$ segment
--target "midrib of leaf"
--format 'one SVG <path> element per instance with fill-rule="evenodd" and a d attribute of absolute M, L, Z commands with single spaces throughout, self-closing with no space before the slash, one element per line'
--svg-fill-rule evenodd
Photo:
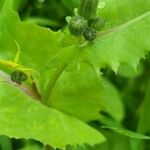
<path fill-rule="evenodd" d="M 59 78 L 64 71 L 66 67 L 67 67 L 69 62 L 65 64 L 64 65 L 63 63 L 61 68 L 56 70 L 53 74 L 53 78 L 51 78 L 50 83 L 49 81 L 47 92 L 48 90 L 48 94 L 44 96 L 46 97 L 44 99 L 46 102 L 46 104 L 49 99 L 50 99 L 51 93 L 53 89 Z"/>
<path fill-rule="evenodd" d="M 76 55 L 75 56 L 76 50 L 74 47 L 75 46 L 72 46 L 68 47 L 64 49 L 60 53 L 56 54 L 52 59 L 51 58 L 47 65 L 48 67 L 47 66 L 48 70 L 49 68 L 48 64 L 52 62 L 51 61 L 55 60 L 56 58 L 56 61 L 58 56 L 58 58 L 61 57 L 61 58 L 60 62 L 57 62 L 61 64 L 56 64 L 56 66 L 54 68 L 55 69 L 54 72 L 52 67 L 52 70 L 51 69 L 50 67 L 50 72 L 51 70 L 52 72 L 53 70 L 52 75 L 51 73 L 49 78 L 50 78 L 48 85 L 48 88 L 47 86 L 44 99 L 44 103 L 47 104 L 47 103 L 50 99 L 51 95 L 51 93 L 55 85 L 59 79 L 62 74 L 63 73 L 70 62 Z"/>
<path fill-rule="evenodd" d="M 111 35 L 112 33 L 120 31 L 124 29 L 125 28 L 126 28 L 131 25 L 134 24 L 139 21 L 150 15 L 150 11 L 147 12 L 137 17 L 132 19 L 133 20 L 128 21 L 123 24 L 118 26 L 106 31 L 102 32 L 101 31 L 98 35 L 98 38 L 100 38 L 107 35 L 108 37 L 110 33 Z"/>

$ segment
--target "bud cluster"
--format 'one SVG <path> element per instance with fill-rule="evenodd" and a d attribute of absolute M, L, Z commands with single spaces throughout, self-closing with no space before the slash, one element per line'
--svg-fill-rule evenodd
<path fill-rule="evenodd" d="M 78 36 L 82 36 L 83 35 L 86 40 L 91 41 L 95 39 L 96 39 L 97 33 L 97 31 L 101 31 L 103 28 L 105 24 L 104 20 L 100 17 L 96 16 L 97 10 L 97 8 L 99 0 L 82 0 L 81 7 L 80 5 L 79 11 L 79 15 L 72 17 L 72 18 L 69 23 L 69 29 L 72 35 Z"/>

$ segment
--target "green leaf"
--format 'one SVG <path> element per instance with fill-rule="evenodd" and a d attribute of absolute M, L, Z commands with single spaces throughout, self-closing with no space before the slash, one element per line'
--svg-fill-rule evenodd
<path fill-rule="evenodd" d="M 147 85 L 146 93 L 143 104 L 141 109 L 140 118 L 139 120 L 137 132 L 142 133 L 140 134 L 145 134 L 149 136 L 150 136 L 150 122 L 149 118 L 150 112 L 149 105 L 150 107 L 150 78 Z M 149 142 L 150 144 L 150 141 L 146 142 L 140 141 L 136 143 L 137 149 L 138 150 L 143 149 L 141 150 L 148 149 L 150 148 Z"/>
<path fill-rule="evenodd" d="M 3 6 L 4 0 L 1 0 L 0 3 L 0 13 Z"/>
<path fill-rule="evenodd" d="M 106 150 L 134 150 L 132 149 L 131 149 L 131 145 L 129 137 L 127 137 L 121 134 L 119 134 L 109 130 L 105 130 L 107 131 L 103 131 L 103 133 L 106 137 L 107 141 L 103 144 L 100 144 L 100 145 L 96 147 L 98 148 L 93 150 L 101 150 L 99 149 Z"/>
<path fill-rule="evenodd" d="M 9 138 L 5 136 L 0 136 L 0 149 L 3 150 L 13 150 L 12 147 L 10 138 Z"/>
<path fill-rule="evenodd" d="M 51 145 L 55 147 L 64 148 L 66 144 L 81 144 L 86 143 L 91 144 L 100 143 L 105 140 L 102 134 L 80 121 L 76 119 L 66 115 L 55 109 L 47 107 L 38 102 L 24 94 L 16 87 L 7 83 L 0 83 L 0 115 L 1 113 L 0 122 L 0 135 L 6 135 L 10 137 L 30 139 L 35 139 L 40 141 L 46 145 L 47 144 Z M 7 94 L 4 93 L 7 91 Z"/>
<path fill-rule="evenodd" d="M 0 19 L 0 31 L 1 29 L 0 36 L 0 40 L 1 48 L 0 52 L 1 54 L 0 58 L 2 59 L 9 60 L 14 60 L 15 56 L 17 52 L 17 47 L 15 43 L 16 40 L 21 50 L 20 56 L 19 63 L 29 67 L 37 71 L 40 76 L 36 75 L 34 77 L 37 83 L 41 83 L 36 85 L 39 89 L 41 93 L 42 91 L 40 85 L 43 85 L 46 81 L 48 77 L 44 75 L 47 63 L 50 58 L 55 55 L 60 48 L 59 47 L 59 40 L 63 37 L 63 33 L 59 31 L 58 32 L 54 32 L 49 29 L 38 26 L 32 23 L 26 22 L 21 22 L 17 13 L 12 8 L 12 1 L 14 4 L 14 8 L 15 6 L 15 1 L 10 0 L 6 0 L 3 9 Z"/>
<path fill-rule="evenodd" d="M 44 97 L 44 102 L 51 107 L 55 107 L 62 111 L 85 121 L 97 120 L 101 117 L 98 111 L 102 110 L 108 113 L 119 122 L 123 117 L 123 108 L 117 91 L 108 81 L 104 81 L 100 75 L 100 68 L 108 67 L 112 69 L 117 73 L 119 66 L 126 64 L 130 66 L 135 70 L 138 63 L 150 49 L 149 38 L 150 40 L 150 17 L 149 0 L 145 0 L 141 1 L 137 0 L 106 0 L 106 7 L 99 12 L 102 17 L 106 21 L 106 25 L 103 31 L 99 33 L 97 39 L 92 42 L 85 42 L 84 44 L 80 38 L 74 38 L 66 32 L 53 32 L 48 29 L 40 27 L 34 24 L 20 21 L 18 14 L 12 8 L 16 9 L 19 1 L 6 0 L 4 1 L 0 1 L 0 59 L 5 60 L 13 60 L 17 52 L 17 47 L 14 41 L 17 41 L 21 50 L 21 55 L 19 63 L 37 71 L 40 76 L 36 75 L 33 75 L 36 85 L 42 97 Z M 0 108 L 0 114 L 5 117 L 0 117 L 0 122 L 1 134 L 4 134 L 17 137 L 34 138 L 41 141 L 46 144 L 50 144 L 54 146 L 63 147 L 68 143 L 72 144 L 77 143 L 90 142 L 94 143 L 103 140 L 102 136 L 94 130 L 83 123 L 73 118 L 67 116 L 52 108 L 48 108 L 37 102 L 35 102 L 16 88 L 12 86 L 1 85 L 0 88 Z M 145 136 L 130 132 L 123 129 L 113 129 L 125 135 L 137 138 L 146 138 Z M 52 122 L 54 119 L 58 123 L 53 126 L 50 122 L 50 129 L 47 121 Z M 143 122 L 147 125 L 146 129 L 148 129 L 149 121 L 145 122 L 147 117 L 146 115 Z M 66 127 L 67 127 L 68 132 L 73 134 L 66 136 Z M 40 133 L 34 132 L 35 129 L 39 129 Z M 51 135 L 47 135 L 47 128 Z M 142 127 L 142 132 L 145 132 L 145 128 Z M 60 143 L 55 139 L 59 138 Z M 80 133 L 86 133 L 84 135 Z M 114 100 L 112 105 L 112 100 Z M 10 120 L 12 121 L 10 125 Z"/>
<path fill-rule="evenodd" d="M 31 140 L 27 140 L 25 141 L 24 142 L 25 146 L 24 147 L 19 149 L 20 150 L 44 150 L 45 148 L 43 147 L 45 146 L 40 143 L 40 145 L 38 142 Z"/>
<path fill-rule="evenodd" d="M 45 99 L 47 99 L 47 95 L 50 95 L 50 102 L 48 105 L 56 108 L 84 120 L 84 121 L 88 121 L 100 118 L 99 110 L 105 109 L 109 111 L 109 112 L 118 110 L 120 112 L 112 115 L 115 119 L 120 120 L 123 118 L 123 114 L 122 105 L 119 99 L 114 96 L 114 104 L 118 103 L 115 107 L 110 104 L 109 110 L 107 107 L 109 99 L 113 99 L 110 97 L 106 98 L 106 102 L 102 102 L 104 98 L 101 96 L 103 95 L 101 82 L 95 72 L 90 65 L 83 64 L 82 70 L 79 65 L 79 71 L 78 68 L 78 56 L 81 52 L 80 48 L 76 50 L 76 46 L 71 46 L 63 48 L 66 44 L 62 43 L 63 47 L 59 48 L 59 40 L 63 37 L 63 33 L 59 32 L 53 32 L 30 23 L 20 22 L 20 21 L 16 13 L 11 9 L 7 9 L 3 15 L 3 22 L 5 19 L 5 25 L 1 24 L 1 29 L 7 32 L 2 32 L 1 43 L 3 43 L 2 48 L 1 54 L 5 54 L 6 50 L 11 57 L 4 56 L 5 59 L 9 59 L 13 60 L 15 56 L 13 54 L 17 52 L 17 48 L 15 44 L 14 39 L 18 42 L 21 52 L 20 63 L 32 68 L 32 69 L 37 70 L 40 76 L 34 76 L 34 78 L 42 96 Z M 48 60 L 50 60 L 48 64 L 50 69 L 47 72 L 46 67 Z M 69 38 L 66 34 L 65 38 L 66 40 L 70 39 L 70 35 Z M 7 41 L 4 41 L 3 37 L 7 37 Z M 76 56 L 77 60 L 77 65 L 76 63 L 76 59 L 72 58 L 72 57 Z M 8 32 L 10 28 L 10 25 L 13 31 Z M 71 87 L 73 82 L 75 83 L 71 90 Z M 79 95 L 80 92 L 84 93 L 86 94 Z M 69 84 L 65 84 L 67 79 L 68 83 Z M 66 73 L 65 69 L 69 70 Z M 41 35 L 38 38 L 37 35 Z M 77 109 L 71 109 L 75 107 Z M 8 47 L 8 42 L 9 44 L 10 47 Z M 63 76 L 64 72 L 66 74 Z M 85 93 L 89 91 L 88 94 Z M 94 110 L 93 114 L 91 112 Z M 60 80 L 60 82 L 57 81 Z"/>
<path fill-rule="evenodd" d="M 95 59 L 99 61 L 95 64 L 99 64 L 102 67 L 107 66 L 111 67 L 116 73 L 120 64 L 128 64 L 135 69 L 140 60 L 150 49 L 150 45 L 148 41 L 148 40 L 150 36 L 150 11 L 149 7 L 150 3 L 149 0 L 138 1 L 130 0 L 125 1 L 113 0 L 107 0 L 105 8 L 104 8 L 98 12 L 106 22 L 106 24 L 105 31 L 100 33 L 100 38 L 96 40 L 94 46 L 90 46 L 95 48 Z"/>
<path fill-rule="evenodd" d="M 1 58 L 5 54 L 4 59 L 9 58 L 13 59 L 16 50 L 16 46 L 14 43 L 14 39 L 18 42 L 21 48 L 21 55 L 20 62 L 29 67 L 38 71 L 41 77 L 33 76 L 35 80 L 42 97 L 46 97 L 45 100 L 49 97 L 47 104 L 50 106 L 55 107 L 59 109 L 86 121 L 97 119 L 100 117 L 99 112 L 102 108 L 106 111 L 113 112 L 113 110 L 118 110 L 114 107 L 111 111 L 112 106 L 109 107 L 102 90 L 104 87 L 101 79 L 100 78 L 99 69 L 110 66 L 116 73 L 120 64 L 128 64 L 135 69 L 141 57 L 144 57 L 145 53 L 150 49 L 149 42 L 149 12 L 145 14 L 139 13 L 135 9 L 137 15 L 133 12 L 132 18 L 130 17 L 126 23 L 127 19 L 122 21 L 122 18 L 119 18 L 121 25 L 109 30 L 105 30 L 104 32 L 99 33 L 99 38 L 92 42 L 90 42 L 86 45 L 81 45 L 81 42 L 70 43 L 71 36 L 66 33 L 58 32 L 53 32 L 49 30 L 30 23 L 21 22 L 17 14 L 12 9 L 5 8 L 1 16 L 2 21 L 0 27 L 2 32 L 0 38 L 2 45 Z M 119 101 L 118 100 L 116 107 L 119 105 L 120 116 L 114 112 L 112 116 L 115 116 L 119 121 L 123 114 L 123 109 Z M 106 13 L 103 13 L 104 16 L 110 16 L 108 8 L 106 6 Z M 49 59 L 49 62 L 50 70 L 46 71 L 46 65 Z M 64 39 L 70 45 L 61 45 Z M 115 4 L 119 6 L 121 2 Z M 147 8 L 143 9 L 146 13 Z M 116 7 L 116 11 L 120 7 Z M 112 16 L 112 24 L 114 18 Z M 107 98 L 111 100 L 111 96 Z M 115 99 L 119 99 L 115 95 Z M 7 7 L 10 6 L 7 2 Z M 131 2 L 128 1 L 129 6 Z M 137 4 L 134 6 L 138 8 Z M 114 26 L 118 25 L 116 22 Z M 132 43 L 137 43 L 136 45 Z M 7 51 L 8 57 L 6 54 Z M 73 45 L 75 46 L 68 46 Z"/>
<path fill-rule="evenodd" d="M 119 68 L 118 74 L 123 77 L 128 78 L 133 78 L 137 77 L 141 75 L 143 70 L 143 66 L 140 64 L 138 65 L 136 70 L 131 67 L 132 66 L 125 65 L 121 65 Z"/>
<path fill-rule="evenodd" d="M 124 115 L 124 111 L 120 96 L 114 86 L 106 80 L 99 80 L 97 76 L 95 76 L 95 72 L 92 68 L 85 64 L 81 69 L 79 74 L 76 73 L 78 72 L 68 72 L 64 71 L 54 87 L 50 95 L 47 105 L 54 107 L 66 113 L 81 119 L 82 120 L 87 121 L 103 119 L 100 113 L 100 111 L 104 111 L 111 115 L 115 120 L 120 121 L 121 121 Z"/>
<path fill-rule="evenodd" d="M 105 1 L 105 7 L 103 9 L 99 9 L 98 14 L 106 21 L 106 25 L 105 29 L 109 29 L 125 23 L 126 22 L 133 20 L 137 17 L 142 15 L 150 11 L 149 5 L 150 7 L 150 1 L 148 0 L 141 0 L 143 1 L 135 0 L 103 0 L 104 3 Z"/>
<path fill-rule="evenodd" d="M 150 140 L 150 136 L 143 135 L 138 133 L 133 132 L 122 128 L 111 127 L 107 126 L 102 126 L 102 128 L 107 129 L 109 129 L 121 134 L 126 135 L 124 136 L 128 136 L 132 138 L 146 140 L 144 139 L 149 140 Z"/>
<path fill-rule="evenodd" d="M 66 82 L 73 83 L 72 85 L 76 85 L 81 93 L 83 93 L 86 86 L 87 87 L 91 87 L 90 91 L 95 90 L 94 86 L 90 86 L 93 84 L 96 85 L 92 79 L 96 79 L 99 75 L 99 68 L 111 67 L 117 74 L 118 69 L 120 65 L 127 64 L 135 70 L 141 58 L 144 58 L 145 55 L 150 49 L 149 39 L 150 35 L 150 12 L 145 8 L 143 14 L 139 11 L 137 11 L 139 7 L 137 2 L 135 5 L 135 12 L 127 18 L 123 20 L 119 18 L 121 20 L 116 20 L 120 23 L 115 23 L 116 27 L 109 30 L 105 30 L 104 32 L 99 33 L 99 38 L 92 42 L 89 42 L 88 45 L 77 45 L 76 48 L 77 54 L 74 58 L 74 62 L 70 60 L 70 64 L 76 64 L 73 66 L 68 64 L 68 68 L 73 72 L 69 80 L 67 75 L 72 73 L 63 73 L 68 70 L 65 68 L 63 72 L 59 77 L 56 87 L 60 87 L 61 93 L 64 85 L 65 87 Z M 56 101 L 58 101 L 64 98 L 62 95 L 60 99 L 57 92 L 54 95 L 54 97 L 58 97 L 53 102 L 53 95 L 52 93 L 49 105 L 53 104 L 52 105 L 62 110 L 64 106 L 66 101 L 62 104 Z M 72 71 L 75 71 L 78 70 L 79 74 L 76 80 L 74 79 L 75 73 Z M 80 96 L 84 96 L 84 99 L 88 100 L 88 94 L 84 95 L 84 94 L 78 94 Z M 64 96 L 67 92 L 71 86 L 70 84 L 64 91 Z M 97 78 L 97 85 L 96 89 L 98 89 L 99 83 L 100 83 Z M 73 96 L 69 96 L 71 97 L 79 99 L 77 95 Z M 103 15 L 114 15 L 109 13 L 109 12 L 107 8 L 108 13 Z M 133 2 L 128 2 L 129 8 Z M 87 85 L 85 86 L 84 85 L 86 78 L 87 80 Z M 72 82 L 71 79 L 72 77 L 76 83 Z M 120 2 L 119 1 L 118 5 L 125 4 Z M 89 75 L 91 79 L 91 82 L 89 82 Z M 146 3 L 144 6 L 147 6 L 149 2 Z M 84 69 L 86 65 L 89 66 L 85 69 Z M 119 5 L 115 10 L 119 9 Z M 114 18 L 112 16 L 112 24 Z M 86 70 L 91 70 L 90 73 Z M 115 7 L 118 2 L 115 3 Z M 127 8 L 127 2 L 125 6 Z M 126 20 L 128 22 L 122 22 Z M 78 86 L 82 87 L 82 92 L 80 87 Z M 69 109 L 63 109 L 66 111 Z M 117 27 L 116 25 L 121 25 Z M 101 100 L 101 105 L 103 103 Z M 82 109 L 84 107 L 81 105 Z M 57 84 L 60 82 L 60 85 Z M 93 68 L 93 70 L 89 68 Z M 66 77 L 66 79 L 62 79 Z M 81 98 L 83 101 L 83 97 Z M 91 99 L 93 98 L 89 98 L 89 100 Z M 74 100 L 75 102 L 78 100 Z M 80 77 L 78 77 L 81 76 L 81 80 Z M 72 92 L 75 93 L 75 91 Z M 104 97 L 101 98 L 104 99 Z M 123 14 L 122 17 L 123 19 Z M 73 111 L 75 110 L 70 110 Z"/>
<path fill-rule="evenodd" d="M 147 85 L 147 88 L 145 97 L 141 110 L 140 118 L 138 127 L 138 131 L 142 133 L 148 133 L 150 130 L 150 120 L 148 119 L 150 114 L 149 105 L 150 107 L 150 78 Z"/>
<path fill-rule="evenodd" d="M 92 125 L 94 125 L 99 131 L 105 135 L 106 139 L 106 141 L 104 143 L 98 144 L 93 147 L 90 149 L 88 150 L 102 150 L 100 149 L 105 150 L 134 150 L 131 147 L 131 138 L 127 136 L 124 136 L 124 134 L 121 134 L 117 132 L 114 132 L 113 130 L 105 128 L 103 129 L 102 127 L 104 126 L 100 126 L 102 125 L 97 123 L 97 122 L 94 123 L 93 121 Z M 86 148 L 84 149 L 86 150 Z M 132 142 L 133 144 L 133 141 Z"/>
<path fill-rule="evenodd" d="M 117 27 L 109 32 L 100 33 L 100 37 L 98 38 L 92 43 L 85 47 L 86 51 L 85 53 L 84 51 L 84 55 L 90 55 L 89 58 L 92 54 L 93 58 L 94 59 L 89 59 L 89 63 L 92 63 L 95 68 L 101 67 L 101 68 L 105 67 L 109 67 L 113 69 L 116 73 L 117 72 L 120 65 L 121 64 L 127 64 L 136 69 L 136 67 L 139 62 L 140 58 L 144 57 L 145 54 L 149 51 L 150 47 L 148 39 L 149 39 L 150 35 L 150 26 L 148 25 L 150 22 L 150 12 L 136 18 L 130 22 L 127 23 L 119 27 Z M 137 44 L 135 46 L 134 42 L 135 43 Z"/>

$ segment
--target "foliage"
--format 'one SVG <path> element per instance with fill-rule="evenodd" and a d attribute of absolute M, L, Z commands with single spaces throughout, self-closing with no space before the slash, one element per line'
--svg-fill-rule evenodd
<path fill-rule="evenodd" d="M 81 8 L 81 2 L 78 0 L 59 0 L 61 1 L 35 0 L 0 0 L 0 130 L 0 135 L 4 135 L 0 138 L 0 149 L 4 150 L 21 149 L 34 149 L 51 149 L 56 148 L 70 150 L 96 150 L 100 149 L 107 150 L 117 150 L 121 149 L 130 150 L 146 150 L 150 148 L 149 135 L 150 130 L 149 121 L 149 113 L 150 97 L 149 92 L 150 88 L 149 77 L 149 56 L 150 46 L 149 42 L 150 34 L 150 0 L 113 0 L 99 1 L 96 17 L 99 16 L 105 23 L 101 29 L 94 32 L 95 35 L 93 41 L 88 41 L 82 36 L 75 36 L 70 33 L 67 23 L 73 17 L 79 15 L 78 10 L 73 8 Z M 15 84 L 11 79 L 12 72 L 22 72 L 27 79 L 20 81 L 18 77 Z M 21 142 L 25 144 L 20 147 L 13 144 L 15 140 L 18 146 Z M 91 26 L 87 15 L 87 26 Z M 95 14 L 95 5 L 94 7 L 94 16 Z"/>

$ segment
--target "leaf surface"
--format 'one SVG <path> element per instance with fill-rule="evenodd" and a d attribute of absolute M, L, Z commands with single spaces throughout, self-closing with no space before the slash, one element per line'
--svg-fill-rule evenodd
<path fill-rule="evenodd" d="M 116 120 L 121 120 L 123 116 L 122 104 L 118 98 L 114 96 L 114 100 L 118 105 L 110 106 L 109 109 L 106 107 L 111 103 L 107 103 L 113 98 L 109 97 L 108 96 L 108 100 L 103 100 L 103 89 L 99 77 L 91 65 L 83 62 L 79 63 L 80 59 L 78 56 L 82 56 L 84 58 L 87 51 L 80 48 L 76 48 L 76 45 L 70 46 L 65 47 L 66 44 L 60 42 L 63 47 L 59 48 L 59 40 L 64 37 L 63 33 L 57 32 L 53 32 L 49 30 L 35 25 L 30 23 L 21 22 L 16 14 L 12 9 L 8 9 L 10 3 L 5 5 L 6 9 L 2 15 L 2 20 L 5 20 L 5 24 L 2 23 L 1 26 L 2 31 L 1 42 L 2 46 L 1 55 L 2 58 L 10 60 L 13 60 L 17 51 L 17 47 L 15 44 L 14 39 L 18 42 L 21 52 L 20 63 L 26 66 L 30 67 L 38 72 L 41 76 L 34 76 L 36 83 L 41 94 L 46 100 L 49 94 L 50 101 L 49 106 L 54 107 L 67 113 L 84 120 L 84 121 L 88 121 L 101 118 L 100 117 L 99 111 L 103 109 L 106 110 L 113 110 L 117 110 L 121 113 L 113 113 Z M 70 36 L 65 35 L 65 39 L 69 41 Z M 50 70 L 45 69 L 48 62 Z M 76 43 L 79 41 L 74 38 L 72 38 Z M 78 94 L 81 92 L 83 94 Z M 2 37 L 6 37 L 5 39 Z M 65 84 L 67 80 L 67 84 Z M 118 109 L 114 108 L 117 107 Z M 13 30 L 10 29 L 13 28 Z M 88 92 L 88 94 L 85 93 Z"/>
<path fill-rule="evenodd" d="M 103 84 L 100 78 L 100 68 L 110 67 L 116 72 L 118 71 L 118 67 L 122 64 L 128 64 L 135 69 L 140 60 L 150 49 L 149 41 L 150 33 L 150 15 L 148 7 L 149 1 L 145 0 L 143 7 L 140 8 L 138 2 L 130 1 L 123 2 L 112 1 L 108 1 L 106 6 L 102 11 L 102 16 L 106 21 L 106 27 L 104 31 L 100 33 L 98 38 L 94 41 L 90 42 L 86 45 L 81 47 L 81 41 L 70 43 L 70 37 L 67 33 L 59 32 L 53 32 L 45 28 L 40 27 L 30 23 L 21 22 L 17 14 L 12 10 L 10 0 L 8 0 L 1 14 L 0 32 L 1 58 L 9 59 L 13 59 L 16 51 L 16 46 L 13 40 L 15 40 L 19 43 L 21 50 L 21 55 L 20 62 L 29 67 L 38 71 L 41 77 L 34 76 L 38 88 L 42 96 L 48 95 L 47 104 L 58 109 L 87 121 L 100 118 L 98 113 L 104 106 L 106 111 L 109 107 L 111 109 L 111 103 L 107 103 L 103 94 Z M 126 8 L 120 12 L 121 16 L 117 18 L 116 12 L 119 12 L 120 8 Z M 119 108 L 121 108 L 119 112 L 123 112 L 122 104 L 118 101 Z M 64 40 L 66 44 L 68 40 L 69 45 L 61 47 Z M 48 62 L 50 67 L 47 71 L 46 66 Z M 128 10 L 134 4 L 135 9 Z M 118 119 L 123 118 L 114 114 Z M 113 112 L 115 107 L 108 112 Z M 82 115 L 79 113 L 82 108 Z M 127 13 L 131 13 L 131 16 Z M 111 100 L 111 97 L 107 98 Z"/>
<path fill-rule="evenodd" d="M 22 93 L 18 88 L 8 84 L 9 83 L 1 83 L 0 86 L 0 130 L 0 135 L 6 135 L 10 137 L 21 138 L 31 139 L 35 139 L 40 141 L 46 145 L 47 144 L 51 145 L 55 147 L 64 148 L 66 144 L 73 144 L 71 145 L 87 143 L 92 144 L 103 142 L 105 140 L 102 134 L 80 121 L 76 119 L 66 115 L 55 109 L 49 108 L 34 100 Z M 5 91 L 8 91 L 6 96 Z"/>
<path fill-rule="evenodd" d="M 149 140 L 150 140 L 150 137 L 148 136 L 133 132 L 122 128 L 111 127 L 107 126 L 102 126 L 102 128 L 107 129 L 109 129 L 121 134 L 128 136 L 132 138 L 139 139 L 141 139 L 146 140 L 144 139 Z"/>

